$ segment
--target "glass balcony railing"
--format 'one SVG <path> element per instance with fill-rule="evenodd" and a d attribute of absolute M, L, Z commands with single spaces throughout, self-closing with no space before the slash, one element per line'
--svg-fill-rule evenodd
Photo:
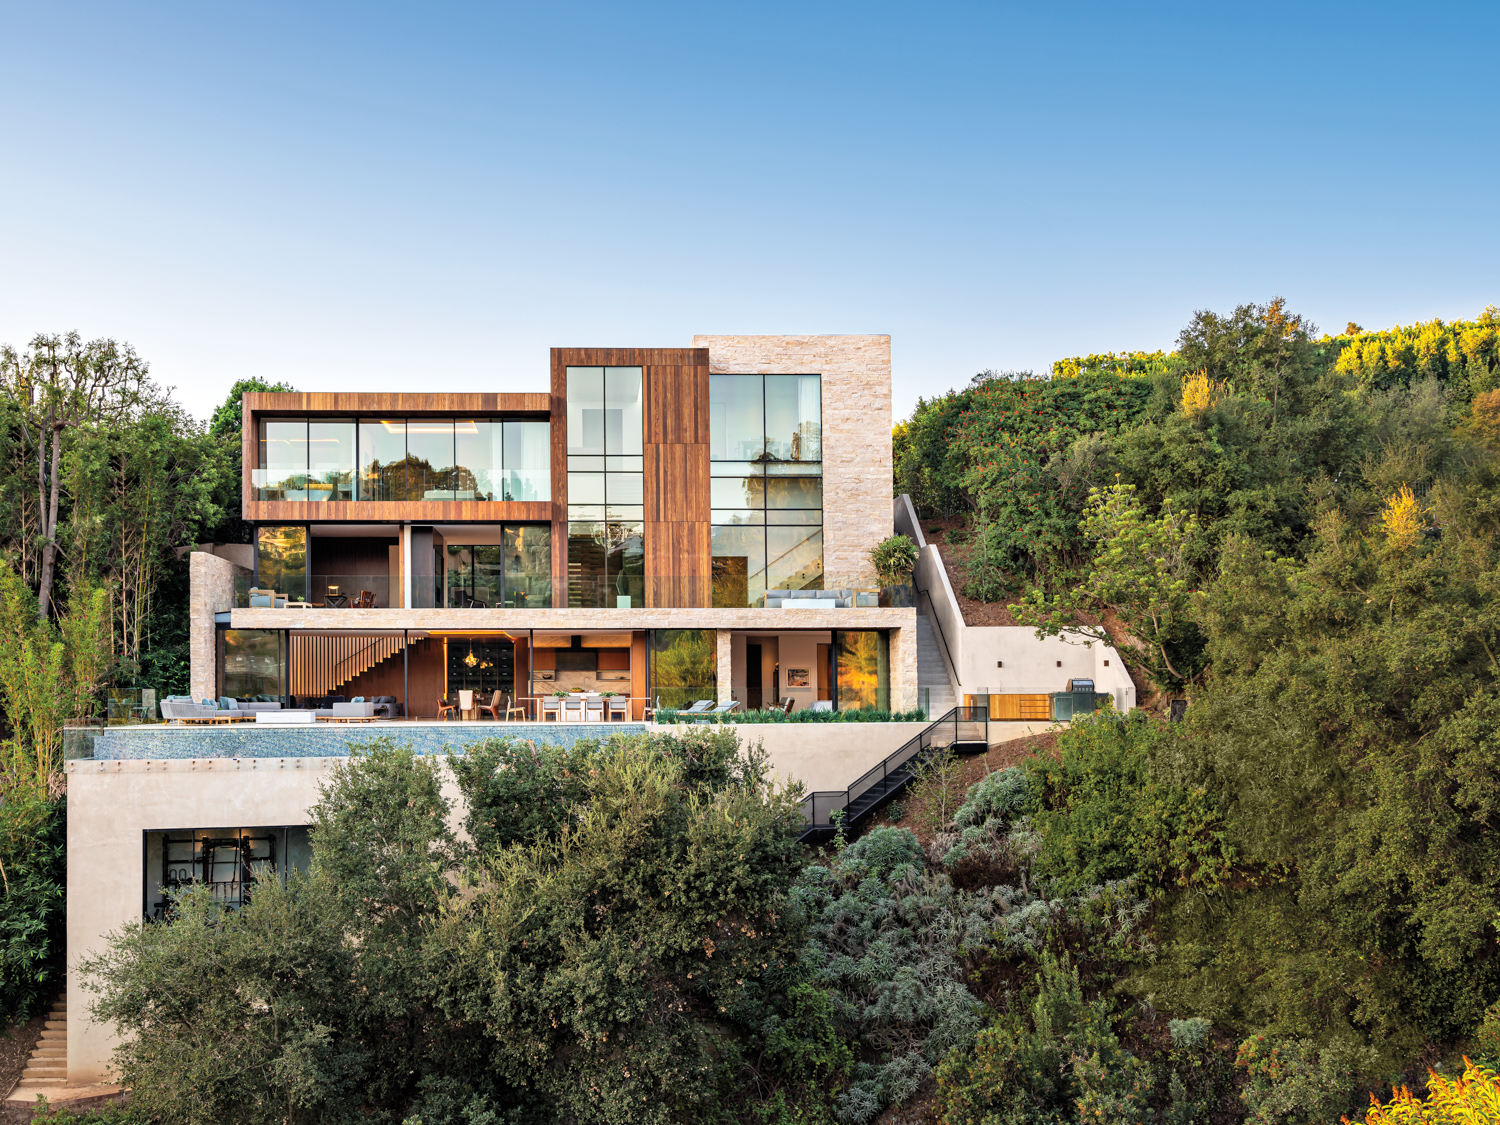
<path fill-rule="evenodd" d="M 556 590 L 549 579 L 524 575 L 497 577 L 491 584 L 443 585 L 443 576 L 414 576 L 411 608 L 480 609 L 548 609 L 552 608 L 635 609 L 658 607 L 818 610 L 906 607 L 914 605 L 911 585 L 882 585 L 868 578 L 825 576 L 818 586 L 752 587 L 742 576 L 739 580 L 701 576 L 570 576 L 564 589 Z M 248 575 L 235 575 L 235 605 L 240 608 L 401 608 L 404 595 L 402 579 L 382 575 L 332 574 L 282 580 L 282 588 L 258 587 Z"/>

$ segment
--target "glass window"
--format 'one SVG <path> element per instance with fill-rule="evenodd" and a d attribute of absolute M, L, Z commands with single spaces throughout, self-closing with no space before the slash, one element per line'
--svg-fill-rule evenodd
<path fill-rule="evenodd" d="M 763 412 L 763 376 L 755 375 L 710 375 L 710 413 L 711 459 L 717 461 L 759 461 L 765 453 L 765 432 Z"/>
<path fill-rule="evenodd" d="M 713 604 L 717 607 L 739 608 L 759 605 L 766 589 L 766 528 L 758 522 L 749 525 L 713 526 L 711 530 L 711 547 L 714 594 Z"/>
<path fill-rule="evenodd" d="M 476 604 L 485 608 L 496 608 L 505 604 L 504 589 L 504 549 L 501 544 L 475 546 L 471 548 L 473 561 L 473 578 L 469 593 Z"/>
<path fill-rule="evenodd" d="M 569 478 L 569 492 L 568 499 L 570 505 L 603 505 L 605 501 L 605 473 L 570 473 Z"/>
<path fill-rule="evenodd" d="M 793 508 L 802 509 L 822 509 L 822 477 L 768 477 L 765 483 L 765 506 L 769 509 Z"/>
<path fill-rule="evenodd" d="M 840 630 L 834 633 L 837 710 L 890 710 L 890 679 L 888 637 L 883 630 L 848 631 Z"/>
<path fill-rule="evenodd" d="M 504 441 L 504 493 L 494 498 L 510 501 L 533 502 L 550 500 L 550 426 L 548 422 L 524 421 L 507 421 L 503 423 Z"/>
<path fill-rule="evenodd" d="M 423 501 L 445 501 L 454 499 L 455 439 L 454 421 L 446 419 L 407 419 L 407 452 L 410 476 L 407 482 L 407 499 Z"/>
<path fill-rule="evenodd" d="M 699 699 L 717 699 L 717 681 L 718 669 L 717 636 L 714 630 L 654 630 L 649 633 L 649 660 L 650 692 L 664 708 L 684 709 Z"/>
<path fill-rule="evenodd" d="M 813 375 L 769 375 L 765 378 L 765 417 L 766 449 L 768 458 L 785 461 L 821 461 L 821 430 L 820 377 Z"/>
<path fill-rule="evenodd" d="M 772 590 L 803 589 L 823 589 L 822 528 L 820 524 L 815 526 L 769 526 L 765 527 L 767 562 L 766 588 Z"/>
<path fill-rule="evenodd" d="M 407 499 L 406 477 L 407 473 L 406 424 L 404 420 L 361 421 L 358 425 L 359 454 L 358 499 L 370 501 L 403 501 Z"/>
<path fill-rule="evenodd" d="M 599 367 L 568 367 L 566 374 L 567 400 L 567 451 L 569 455 L 603 455 L 605 451 L 604 424 L 604 369 Z"/>
<path fill-rule="evenodd" d="M 568 543 L 569 605 L 577 607 L 616 608 L 640 607 L 644 605 L 644 531 L 641 522 L 608 520 L 595 522 L 570 522 Z"/>
<path fill-rule="evenodd" d="M 348 501 L 353 499 L 353 479 L 355 464 L 356 427 L 352 420 L 314 420 L 309 421 L 308 445 L 309 467 L 308 499 L 323 501 Z"/>
<path fill-rule="evenodd" d="M 256 499 L 299 501 L 307 499 L 306 480 L 308 469 L 308 424 L 306 419 L 261 419 L 259 426 L 259 468 L 253 475 Z"/>
<path fill-rule="evenodd" d="M 612 367 L 605 369 L 605 443 L 604 453 L 611 455 L 642 455 L 644 428 L 642 367 Z"/>
<path fill-rule="evenodd" d="M 507 525 L 504 530 L 505 606 L 512 608 L 551 608 L 552 602 L 550 525 Z"/>
<path fill-rule="evenodd" d="M 308 591 L 307 577 L 307 527 L 299 526 L 262 527 L 257 529 L 258 588 L 274 590 L 276 594 L 290 600 L 306 600 Z"/>
<path fill-rule="evenodd" d="M 470 420 L 455 420 L 455 470 L 453 476 L 454 499 L 459 500 L 499 501 L 503 495 L 502 450 L 502 424 L 484 419 Z"/>
<path fill-rule="evenodd" d="M 251 701 L 280 701 L 284 693 L 283 685 L 286 665 L 284 635 L 281 631 L 265 630 L 221 629 L 222 649 L 218 695 Z"/>
<path fill-rule="evenodd" d="M 290 871 L 308 871 L 312 852 L 309 829 L 304 826 L 270 826 L 243 828 L 207 828 L 144 832 L 145 873 L 143 913 L 147 920 L 160 921 L 171 915 L 170 893 L 198 884 L 206 885 L 225 908 L 237 908 L 248 901 L 258 876 L 272 874 L 284 877 Z"/>
<path fill-rule="evenodd" d="M 710 479 L 711 497 L 711 508 L 735 508 L 760 509 L 765 507 L 765 480 L 761 475 L 740 477 L 714 477 Z"/>

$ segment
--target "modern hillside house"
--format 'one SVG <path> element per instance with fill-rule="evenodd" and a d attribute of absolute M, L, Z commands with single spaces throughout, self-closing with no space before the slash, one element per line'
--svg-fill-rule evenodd
<path fill-rule="evenodd" d="M 289 709 L 341 697 L 388 700 L 390 717 L 436 718 L 461 690 L 539 719 L 565 718 L 546 701 L 567 688 L 616 692 L 616 716 L 640 721 L 651 707 L 732 700 L 751 710 L 768 706 L 903 709 L 919 706 L 913 609 L 908 595 L 880 588 L 869 559 L 870 548 L 892 533 L 889 337 L 880 336 L 764 337 L 699 336 L 689 348 L 558 348 L 551 351 L 550 385 L 533 393 L 248 393 L 243 399 L 243 514 L 255 533 L 253 567 L 195 555 L 194 698 L 273 699 Z"/>

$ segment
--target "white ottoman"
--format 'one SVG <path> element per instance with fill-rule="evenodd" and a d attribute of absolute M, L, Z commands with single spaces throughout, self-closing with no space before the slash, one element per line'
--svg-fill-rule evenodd
<path fill-rule="evenodd" d="M 280 710 L 278 711 L 256 711 L 255 716 L 256 725 L 312 725 L 315 721 L 315 712 L 310 710 Z"/>

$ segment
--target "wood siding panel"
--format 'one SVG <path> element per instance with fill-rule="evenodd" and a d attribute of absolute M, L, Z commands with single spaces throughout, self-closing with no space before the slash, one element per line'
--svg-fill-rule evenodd
<path fill-rule="evenodd" d="M 646 445 L 644 462 L 646 477 L 646 522 L 701 522 L 707 524 L 710 518 L 709 466 L 709 448 L 708 444 L 680 445 Z"/>
<path fill-rule="evenodd" d="M 300 523 L 338 521 L 359 522 L 408 522 L 428 524 L 458 522 L 546 522 L 553 517 L 553 505 L 546 502 L 437 501 L 245 501 L 244 520 L 256 523 Z"/>

